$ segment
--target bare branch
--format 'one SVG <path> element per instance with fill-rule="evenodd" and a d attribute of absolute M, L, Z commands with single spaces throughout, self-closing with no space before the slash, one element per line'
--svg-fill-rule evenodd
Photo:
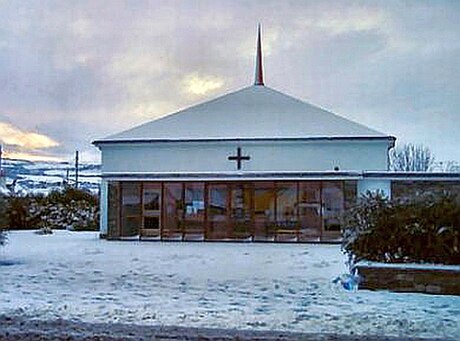
<path fill-rule="evenodd" d="M 416 145 L 409 143 L 394 149 L 390 152 L 390 169 L 394 171 L 404 171 L 408 172 L 413 171 L 427 172 L 431 170 L 434 164 L 435 159 L 432 153 L 429 148 L 422 145 Z"/>

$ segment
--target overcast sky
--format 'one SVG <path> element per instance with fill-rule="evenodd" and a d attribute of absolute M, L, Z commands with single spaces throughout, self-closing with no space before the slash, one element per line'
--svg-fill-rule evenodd
<path fill-rule="evenodd" d="M 460 1 L 165 1 L 48 1 L 0 0 L 0 141 L 9 157 L 70 159 L 75 148 L 83 151 L 83 160 L 98 160 L 98 150 L 89 143 L 93 140 L 117 132 L 188 106 L 249 85 L 253 82 L 257 23 L 262 22 L 265 75 L 266 85 L 397 137 L 399 142 L 421 143 L 431 148 L 438 160 L 460 160 Z"/>

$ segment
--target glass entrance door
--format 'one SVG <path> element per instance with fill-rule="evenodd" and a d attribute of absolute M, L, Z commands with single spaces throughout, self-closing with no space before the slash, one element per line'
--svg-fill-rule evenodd
<path fill-rule="evenodd" d="M 150 184 L 146 183 L 148 184 L 144 184 L 143 191 L 143 223 L 142 225 L 141 236 L 150 237 L 160 237 L 161 219 L 161 202 L 162 198 L 161 191 L 161 184 Z"/>

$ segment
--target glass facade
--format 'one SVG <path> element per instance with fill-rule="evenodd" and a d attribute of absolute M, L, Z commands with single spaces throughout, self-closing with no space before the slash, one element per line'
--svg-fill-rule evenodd
<path fill-rule="evenodd" d="M 270 241 L 309 241 L 336 240 L 340 238 L 341 216 L 345 208 L 350 206 L 356 199 L 356 181 L 246 181 L 239 182 L 109 182 L 108 208 L 108 236 L 112 238 L 137 236 L 146 237 L 156 237 L 166 240 L 239 240 Z"/>

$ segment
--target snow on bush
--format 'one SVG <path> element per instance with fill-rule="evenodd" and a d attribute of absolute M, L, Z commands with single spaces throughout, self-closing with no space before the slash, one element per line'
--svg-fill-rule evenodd
<path fill-rule="evenodd" d="M 358 204 L 347 211 L 345 215 L 343 231 L 343 249 L 349 256 L 350 266 L 361 259 L 383 262 L 429 262 L 449 264 L 460 264 L 460 250 L 459 246 L 460 228 L 460 198 L 447 193 L 441 194 L 426 194 L 402 200 L 389 200 L 380 193 L 367 193 Z"/>
<path fill-rule="evenodd" d="M 71 188 L 68 188 L 63 191 L 58 191 L 52 192 L 46 196 L 34 195 L 12 197 L 8 199 L 7 211 L 8 225 L 12 228 L 20 229 L 25 228 L 58 229 L 81 230 L 96 230 L 98 226 L 99 214 L 98 198 L 84 191 Z"/>
<path fill-rule="evenodd" d="M 30 213 L 32 217 L 32 220 L 38 220 L 38 227 L 56 229 L 64 228 L 70 230 L 94 230 L 97 228 L 98 212 L 97 206 L 92 205 L 84 200 L 71 200 L 68 202 L 47 202 L 43 203 L 35 201 L 32 201 L 30 207 Z"/>

